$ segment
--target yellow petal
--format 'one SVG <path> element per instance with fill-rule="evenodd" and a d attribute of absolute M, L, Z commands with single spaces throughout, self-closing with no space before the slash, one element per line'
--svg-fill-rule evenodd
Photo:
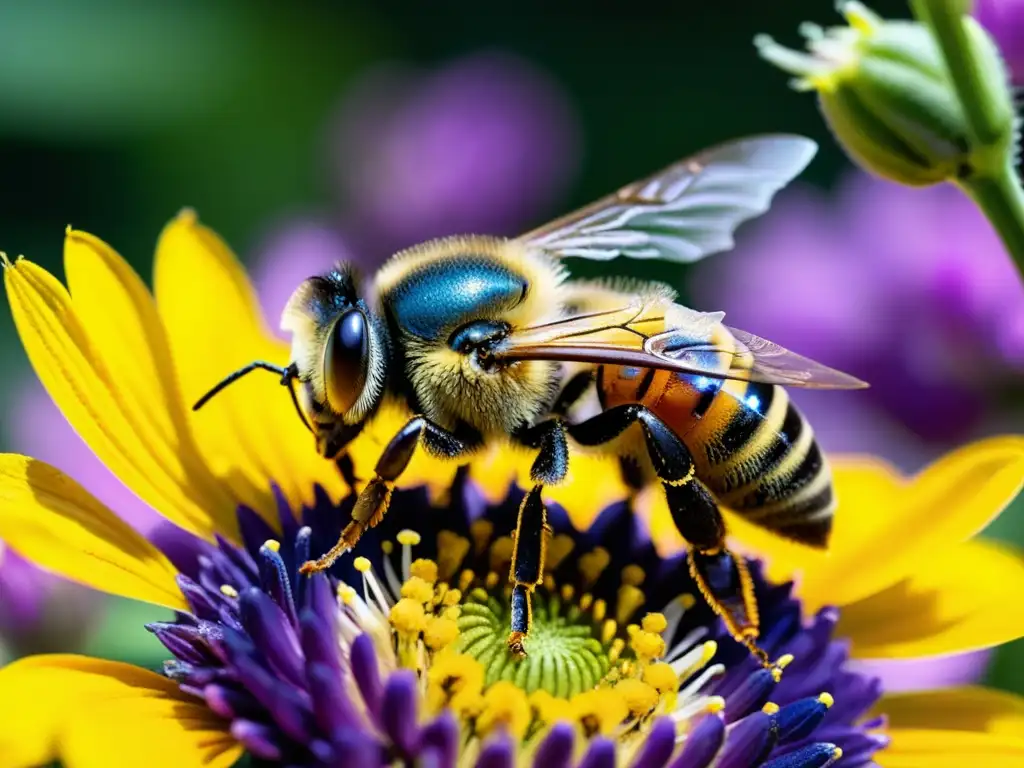
<path fill-rule="evenodd" d="M 0 457 L 0 538 L 15 551 L 42 567 L 75 581 L 103 591 L 176 609 L 187 609 L 186 604 L 175 582 L 176 571 L 169 561 L 150 542 L 121 520 L 67 476 L 50 466 L 27 457 L 3 453 Z"/>
<path fill-rule="evenodd" d="M 225 724 L 180 691 L 176 683 L 152 672 L 127 664 L 70 655 L 32 656 L 0 668 L 0 768 L 28 768 L 60 759 L 65 746 L 73 748 L 66 753 L 67 765 L 135 766 L 140 765 L 228 765 L 241 754 L 239 748 L 225 738 Z M 145 728 L 153 739 L 153 751 L 144 760 L 119 761 L 119 750 L 125 739 L 133 743 Z M 101 751 L 99 755 L 87 755 L 84 748 L 89 737 L 80 733 L 77 719 L 87 717 L 90 726 L 104 731 L 106 739 L 93 741 L 94 748 Z M 89 715 L 117 702 L 122 715 L 104 725 Z M 185 762 L 191 752 L 181 751 L 182 762 L 157 763 L 153 760 L 171 760 L 181 748 L 201 749 L 209 762 Z M 162 712 L 181 714 L 182 725 L 148 723 L 145 715 Z M 175 745 L 167 736 L 176 730 L 186 732 Z"/>
<path fill-rule="evenodd" d="M 267 332 L 251 284 L 229 248 L 212 231 L 199 224 L 193 211 L 184 211 L 165 228 L 158 245 L 154 275 L 155 291 L 160 314 L 166 327 L 187 408 L 224 376 L 256 359 L 283 365 L 289 364 L 289 349 Z M 295 412 L 289 396 L 274 376 L 258 371 L 226 389 L 190 419 L 205 460 L 240 499 L 274 523 L 277 517 L 269 483 L 277 483 L 293 506 L 312 500 L 312 484 L 321 483 L 333 498 L 339 498 L 347 491 L 335 465 L 316 454 L 314 440 Z"/>
<path fill-rule="evenodd" d="M 85 254 L 85 236 L 72 232 L 67 239 L 72 256 L 68 261 L 81 286 L 83 266 L 94 268 L 98 287 L 111 293 L 110 312 L 118 324 L 138 326 L 135 332 L 125 334 L 135 351 L 118 354 L 114 351 L 119 342 L 110 334 L 110 321 L 105 320 L 93 331 L 78 314 L 77 308 L 64 286 L 46 271 L 26 260 L 18 260 L 3 271 L 15 323 L 28 355 L 42 383 L 75 430 L 106 465 L 141 498 L 174 523 L 209 538 L 217 527 L 209 511 L 210 494 L 216 498 L 208 478 L 191 460 L 188 431 L 176 433 L 169 416 L 148 413 L 162 408 L 158 394 L 149 402 L 143 390 L 147 379 L 158 392 L 160 387 L 151 380 L 169 374 L 158 368 L 158 353 L 140 361 L 141 370 L 122 379 L 125 369 L 133 367 L 140 336 L 157 348 L 161 342 L 151 322 L 140 309 L 135 277 L 113 252 Z M 95 319 L 94 295 L 87 287 L 81 290 L 88 318 Z"/>
<path fill-rule="evenodd" d="M 733 521 L 731 528 L 743 550 L 764 556 L 769 562 L 768 574 L 775 579 L 797 577 L 799 593 L 810 611 L 827 604 L 846 606 L 894 584 L 926 564 L 932 555 L 968 539 L 982 529 L 1010 503 L 1024 483 L 1024 437 L 998 437 L 975 442 L 945 456 L 910 481 L 900 484 L 892 470 L 882 464 L 859 462 L 851 464 L 836 461 L 835 483 L 838 506 L 829 551 L 822 553 L 787 542 L 744 523 Z"/>
<path fill-rule="evenodd" d="M 910 768 L 921 767 L 960 768 L 969 765 L 1002 768 L 1024 765 L 1024 699 L 1008 693 L 980 687 L 963 687 L 938 691 L 893 695 L 883 698 L 874 709 L 876 713 L 885 713 L 889 719 L 890 746 L 875 756 L 877 763 L 888 768 Z"/>
<path fill-rule="evenodd" d="M 994 646 L 1024 636 L 1024 612 L 1013 609 L 1024 592 L 1024 557 L 1007 545 L 976 539 L 936 553 L 904 580 L 864 599 L 844 607 L 837 633 L 852 640 L 852 653 L 859 658 L 912 658 L 957 653 Z"/>

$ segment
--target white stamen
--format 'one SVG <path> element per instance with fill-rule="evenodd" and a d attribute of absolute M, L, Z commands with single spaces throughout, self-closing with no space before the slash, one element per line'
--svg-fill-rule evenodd
<path fill-rule="evenodd" d="M 391 558 L 385 554 L 383 558 L 384 568 L 384 573 L 388 589 L 395 598 L 397 600 L 401 593 L 401 587 L 402 581 L 399 580 L 391 561 Z M 405 554 L 403 550 L 403 564 L 404 566 Z M 404 579 L 407 580 L 409 576 L 405 575 Z"/>
<path fill-rule="evenodd" d="M 688 699 L 692 697 L 706 685 L 711 679 L 724 673 L 726 669 L 724 665 L 719 663 L 706 668 L 701 674 L 690 683 L 679 691 L 679 699 Z M 680 710 L 677 710 L 672 716 L 675 718 Z"/>
<path fill-rule="evenodd" d="M 673 664 L 673 668 L 678 672 L 686 668 L 685 664 L 676 670 L 677 659 L 685 654 L 693 649 L 702 651 L 701 645 L 694 649 L 694 646 L 707 635 L 708 631 L 707 627 L 698 627 L 691 631 L 672 647 L 666 654 L 665 661 Z"/>

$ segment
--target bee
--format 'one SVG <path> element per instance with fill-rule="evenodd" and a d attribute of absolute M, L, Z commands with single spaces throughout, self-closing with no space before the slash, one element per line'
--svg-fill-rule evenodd
<path fill-rule="evenodd" d="M 514 239 L 469 235 L 435 239 L 397 253 L 365 284 L 347 263 L 303 282 L 289 299 L 280 326 L 291 334 L 291 364 L 282 367 L 259 360 L 228 376 L 196 403 L 195 410 L 236 379 L 260 368 L 279 374 L 324 458 L 342 460 L 345 449 L 389 397 L 404 403 L 413 415 L 383 450 L 335 547 L 301 566 L 304 574 L 327 569 L 387 513 L 392 489 L 416 451 L 461 463 L 490 441 L 509 440 L 537 451 L 517 520 L 511 569 L 510 652 L 523 656 L 531 622 L 531 593 L 543 578 L 547 528 L 543 489 L 564 481 L 574 452 L 586 450 L 615 454 L 636 486 L 660 482 L 675 525 L 689 545 L 688 567 L 704 597 L 735 637 L 766 665 L 770 662 L 756 644 L 759 626 L 753 583 L 743 560 L 729 551 L 720 504 L 780 535 L 820 549 L 827 545 L 835 504 L 829 467 L 808 426 L 783 387 L 858 388 L 866 384 L 751 334 L 724 325 L 722 312 L 701 312 L 679 305 L 671 289 L 654 283 L 572 280 L 564 263 L 571 258 L 606 260 L 619 257 L 690 262 L 731 247 L 735 227 L 768 209 L 773 196 L 809 164 L 817 145 L 801 136 L 773 135 L 734 140 L 676 163 L 586 207 Z"/>

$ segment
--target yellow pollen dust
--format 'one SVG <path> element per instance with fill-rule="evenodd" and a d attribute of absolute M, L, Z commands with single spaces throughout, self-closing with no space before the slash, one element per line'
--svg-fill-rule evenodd
<path fill-rule="evenodd" d="M 766 702 L 763 706 L 761 711 L 765 714 L 770 715 L 776 714 L 780 709 L 779 705 L 773 702 Z"/>
<path fill-rule="evenodd" d="M 351 605 L 355 599 L 357 595 L 356 589 L 346 584 L 343 583 L 338 585 L 337 590 L 337 598 L 345 605 Z"/>
<path fill-rule="evenodd" d="M 827 692 L 823 692 L 818 696 L 818 701 L 824 705 L 825 707 L 830 709 L 834 704 L 834 699 L 832 695 Z"/>
<path fill-rule="evenodd" d="M 276 553 L 280 551 L 281 546 L 279 541 L 273 539 L 269 539 L 264 542 L 263 546 L 269 550 Z"/>
<path fill-rule="evenodd" d="M 432 560 L 424 558 L 420 558 L 412 562 L 410 568 L 410 573 L 413 578 L 418 578 L 432 585 L 438 580 L 438 566 L 436 562 Z"/>
<path fill-rule="evenodd" d="M 627 678 L 618 682 L 612 690 L 621 697 L 631 715 L 639 718 L 645 716 L 655 709 L 659 701 L 658 691 L 650 685 L 635 678 Z"/>
<path fill-rule="evenodd" d="M 774 664 L 771 671 L 772 676 L 775 682 L 779 682 L 782 677 L 783 670 L 793 661 L 794 657 L 790 654 L 785 654 L 778 659 Z"/>
<path fill-rule="evenodd" d="M 371 564 L 368 558 L 360 556 L 354 559 L 353 564 L 354 569 L 361 573 L 365 573 L 369 572 L 371 568 Z"/>
<path fill-rule="evenodd" d="M 398 543 L 404 546 L 415 546 L 419 545 L 421 541 L 421 537 L 418 532 L 408 529 L 403 529 L 397 534 L 396 539 Z"/>
<path fill-rule="evenodd" d="M 457 621 L 461 615 L 461 607 L 456 605 L 446 608 L 442 615 L 444 617 L 449 619 L 453 621 Z"/>
<path fill-rule="evenodd" d="M 611 736 L 630 712 L 623 698 L 609 688 L 599 688 L 579 693 L 569 701 L 574 718 L 588 738 L 595 735 Z"/>
<path fill-rule="evenodd" d="M 401 635 L 417 635 L 424 627 L 426 618 L 422 602 L 408 598 L 402 598 L 390 609 L 389 618 L 392 627 Z"/>
<path fill-rule="evenodd" d="M 656 662 L 646 666 L 643 672 L 642 677 L 643 681 L 653 687 L 661 694 L 677 691 L 679 684 L 679 679 L 669 663 L 663 662 Z"/>
<path fill-rule="evenodd" d="M 402 584 L 400 593 L 402 598 L 408 598 L 423 604 L 431 602 L 434 595 L 433 585 L 422 579 L 416 576 L 412 576 Z"/>
<path fill-rule="evenodd" d="M 476 708 L 484 680 L 484 669 L 482 663 L 466 654 L 447 652 L 439 653 L 428 669 L 426 700 L 427 708 L 430 713 L 436 714 L 448 705 L 458 714 L 464 715 L 467 710 Z"/>
<path fill-rule="evenodd" d="M 640 661 L 644 663 L 651 661 L 664 655 L 666 651 L 666 645 L 664 640 L 660 634 L 641 630 L 634 633 L 629 643 Z"/>
<path fill-rule="evenodd" d="M 442 616 L 433 616 L 427 618 L 423 636 L 425 645 L 432 651 L 438 651 L 454 642 L 459 637 L 459 630 L 457 622 L 453 619 Z"/>
<path fill-rule="evenodd" d="M 498 727 L 506 729 L 515 740 L 522 739 L 532 719 L 532 712 L 527 696 L 523 690 L 510 681 L 497 681 L 483 693 L 484 707 L 476 722 L 476 730 L 479 736 L 485 736 Z"/>
<path fill-rule="evenodd" d="M 442 599 L 442 605 L 449 606 L 453 606 L 457 605 L 461 602 L 462 596 L 461 590 L 455 589 L 449 589 L 444 595 Z"/>
<path fill-rule="evenodd" d="M 705 711 L 712 714 L 721 712 L 725 709 L 726 703 L 724 697 L 720 696 L 712 696 L 707 699 L 705 706 Z"/>
<path fill-rule="evenodd" d="M 219 591 L 225 596 L 231 598 L 237 598 L 238 594 L 237 590 L 232 586 L 228 584 L 220 585 Z"/>
<path fill-rule="evenodd" d="M 641 626 L 644 631 L 659 634 L 665 631 L 668 625 L 664 615 L 660 613 L 648 613 L 641 622 Z"/>

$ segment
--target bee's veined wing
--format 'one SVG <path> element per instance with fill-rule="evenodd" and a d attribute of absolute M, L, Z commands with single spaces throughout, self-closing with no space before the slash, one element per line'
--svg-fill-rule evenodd
<path fill-rule="evenodd" d="M 642 259 L 662 259 L 689 263 L 733 246 L 732 234 L 741 223 L 767 211 L 773 195 L 799 174 L 815 155 L 818 146 L 810 139 L 793 135 L 768 135 L 744 138 L 721 144 L 672 165 L 587 206 L 519 237 L 519 241 L 560 258 L 577 257 L 606 261 L 619 256 Z"/>
<path fill-rule="evenodd" d="M 644 342 L 644 350 L 656 357 L 674 361 L 689 370 L 700 368 L 703 360 L 715 358 L 707 353 L 727 353 L 730 360 L 727 372 L 701 371 L 706 376 L 778 384 L 783 386 L 821 389 L 865 389 L 868 384 L 852 376 L 795 353 L 777 344 L 745 331 L 725 326 L 737 344 L 732 352 L 706 344 L 693 344 L 684 336 L 670 330 L 651 337 Z"/>

